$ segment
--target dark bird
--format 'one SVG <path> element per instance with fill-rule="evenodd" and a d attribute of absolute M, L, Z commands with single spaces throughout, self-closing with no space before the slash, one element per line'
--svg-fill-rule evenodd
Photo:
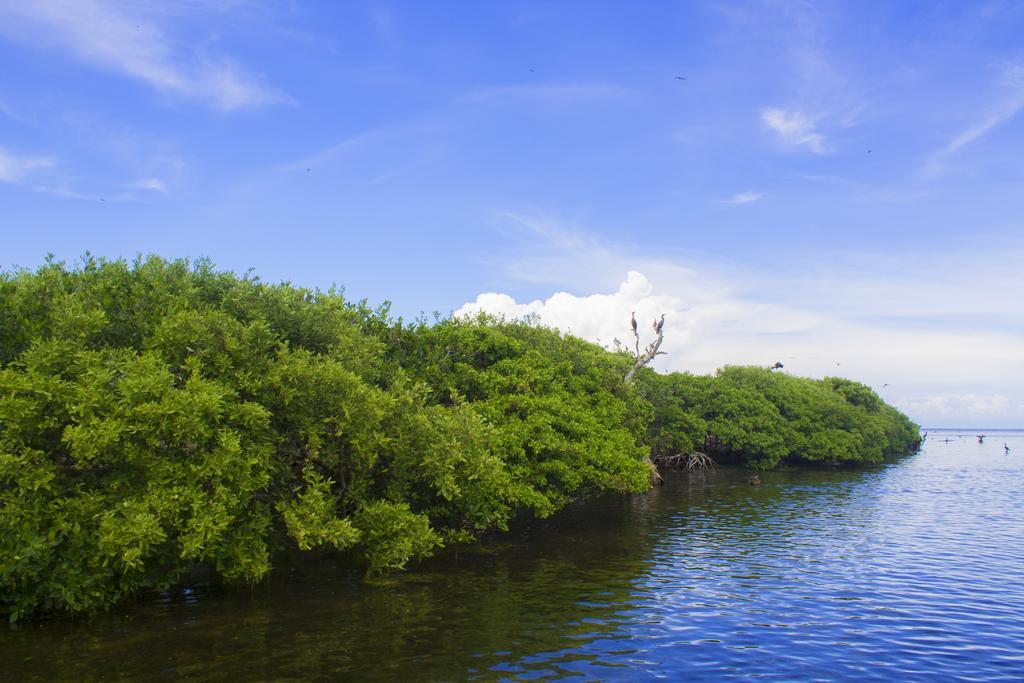
<path fill-rule="evenodd" d="M 305 169 L 308 171 L 306 172 L 310 172 L 311 169 L 309 168 Z"/>
<path fill-rule="evenodd" d="M 665 316 L 665 314 L 661 314 L 661 318 L 660 321 L 656 321 L 654 327 L 656 333 L 660 334 L 663 328 Z"/>
<path fill-rule="evenodd" d="M 1005 454 L 1008 454 L 1010 451 L 1011 450 L 1008 445 L 1004 442 L 1004 450 Z"/>
<path fill-rule="evenodd" d="M 760 486 L 762 483 L 760 476 L 756 474 L 754 474 L 747 479 L 747 483 L 752 486 Z"/>
<path fill-rule="evenodd" d="M 888 383 L 884 383 L 886 384 L 883 384 L 883 388 L 888 386 Z"/>
<path fill-rule="evenodd" d="M 980 444 L 984 443 L 984 441 L 985 435 L 979 435 L 977 436 L 978 440 L 979 445 Z"/>
<path fill-rule="evenodd" d="M 676 78 L 675 79 L 684 81 L 688 80 L 686 78 L 678 75 L 674 77 Z"/>
<path fill-rule="evenodd" d="M 631 325 L 632 331 L 634 335 L 637 335 L 637 322 L 635 318 L 635 310 L 631 315 Z"/>
<path fill-rule="evenodd" d="M 782 369 L 784 366 L 781 362 L 777 361 L 769 368 L 772 370 L 778 369 Z"/>
<path fill-rule="evenodd" d="M 871 155 L 872 149 L 868 149 L 866 153 Z"/>

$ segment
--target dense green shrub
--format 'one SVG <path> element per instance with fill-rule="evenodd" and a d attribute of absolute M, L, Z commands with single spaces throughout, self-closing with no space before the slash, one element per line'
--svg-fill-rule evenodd
<path fill-rule="evenodd" d="M 88 611 L 106 606 L 141 588 L 172 585 L 198 566 L 212 568 L 224 581 L 255 582 L 268 574 L 279 552 L 347 552 L 373 572 L 403 567 L 446 543 L 468 541 L 489 530 L 505 529 L 514 515 L 547 516 L 579 497 L 603 491 L 638 491 L 649 485 L 646 455 L 701 449 L 767 468 L 784 459 L 871 461 L 912 448 L 917 428 L 863 385 L 836 378 L 804 380 L 750 368 L 725 368 L 715 377 L 642 372 L 635 387 L 622 381 L 633 359 L 539 325 L 486 318 L 405 324 L 388 316 L 388 308 L 349 302 L 337 291 L 314 291 L 215 271 L 208 262 L 167 261 L 153 257 L 131 263 L 86 258 L 78 269 L 51 260 L 37 270 L 0 274 L 0 605 L 13 619 L 42 610 Z"/>
<path fill-rule="evenodd" d="M 647 436 L 655 456 L 700 450 L 720 458 L 734 459 L 759 469 L 772 468 L 782 460 L 880 463 L 884 457 L 909 453 L 920 445 L 919 427 L 883 401 L 867 386 L 850 380 L 829 377 L 819 380 L 796 377 L 762 368 L 726 366 L 713 377 L 676 373 L 662 376 L 648 371 L 640 375 L 641 391 L 656 409 Z"/>
<path fill-rule="evenodd" d="M 86 259 L 79 269 L 50 261 L 37 271 L 5 273 L 0 280 L 0 601 L 13 618 L 39 610 L 100 608 L 141 587 L 169 585 L 198 565 L 212 567 L 226 580 L 255 582 L 270 571 L 276 550 L 349 549 L 373 571 L 399 567 L 447 542 L 469 540 L 485 530 L 502 529 L 519 510 L 546 516 L 579 495 L 606 489 L 639 490 L 646 485 L 643 462 L 644 406 L 621 382 L 622 361 L 589 344 L 534 326 L 485 320 L 409 326 L 334 292 L 313 291 L 215 272 L 209 264 L 151 258 L 130 263 Z"/>
<path fill-rule="evenodd" d="M 649 473 L 643 460 L 648 450 L 641 440 L 651 410 L 622 379 L 630 363 L 619 355 L 607 353 L 595 345 L 524 322 L 505 322 L 482 316 L 472 321 L 445 320 L 431 326 L 420 324 L 405 329 L 394 350 L 395 361 L 431 388 L 433 397 L 444 405 L 468 404 L 495 431 L 493 447 L 507 467 L 510 478 L 507 493 L 511 504 L 545 517 L 576 495 L 604 490 L 631 491 L 646 489 Z"/>

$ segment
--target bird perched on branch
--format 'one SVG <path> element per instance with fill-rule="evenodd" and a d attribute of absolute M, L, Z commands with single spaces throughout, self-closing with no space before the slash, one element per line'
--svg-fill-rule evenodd
<path fill-rule="evenodd" d="M 665 314 L 661 314 L 661 318 L 660 321 L 656 319 L 654 322 L 653 327 L 654 331 L 659 334 L 661 333 L 664 325 Z"/>
<path fill-rule="evenodd" d="M 632 331 L 634 335 L 637 335 L 637 322 L 635 318 L 635 311 L 631 313 L 631 325 Z"/>

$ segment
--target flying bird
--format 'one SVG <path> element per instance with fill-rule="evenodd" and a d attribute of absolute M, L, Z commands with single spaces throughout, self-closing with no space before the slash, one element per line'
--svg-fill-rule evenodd
<path fill-rule="evenodd" d="M 637 335 L 637 322 L 635 318 L 635 310 L 631 315 L 631 325 L 632 331 L 634 335 Z"/>
<path fill-rule="evenodd" d="M 771 370 L 778 369 L 782 369 L 784 366 L 781 362 L 777 361 L 776 361 L 773 366 L 770 367 Z"/>
<path fill-rule="evenodd" d="M 688 79 L 686 78 L 678 75 L 674 77 L 676 78 L 674 79 L 685 81 Z"/>
<path fill-rule="evenodd" d="M 977 435 L 978 442 L 979 444 L 984 443 L 984 441 L 985 435 Z"/>

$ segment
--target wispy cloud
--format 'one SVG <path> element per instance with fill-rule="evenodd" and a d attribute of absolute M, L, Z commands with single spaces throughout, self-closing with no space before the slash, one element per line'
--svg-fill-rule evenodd
<path fill-rule="evenodd" d="M 23 118 L 10 106 L 4 100 L 0 99 L 0 113 L 9 118 L 17 121 L 22 122 Z"/>
<path fill-rule="evenodd" d="M 947 155 L 968 144 L 988 134 L 991 130 L 1013 118 L 1024 106 L 1024 97 L 1000 107 L 994 111 L 989 113 L 953 138 L 941 152 Z"/>
<path fill-rule="evenodd" d="M 398 34 L 395 17 L 393 11 L 389 8 L 377 3 L 373 3 L 367 8 L 368 16 L 371 24 L 381 39 L 390 46 L 398 45 Z"/>
<path fill-rule="evenodd" d="M 385 134 L 390 130 L 385 127 L 378 127 L 331 144 L 299 159 L 275 166 L 276 170 L 287 172 L 304 171 L 328 162 L 340 156 L 358 149 Z"/>
<path fill-rule="evenodd" d="M 894 403 L 903 410 L 926 416 L 932 420 L 953 419 L 970 420 L 975 423 L 978 419 L 989 419 L 1009 417 L 1021 411 L 1022 406 L 1015 406 L 1007 396 L 1000 394 L 981 395 L 970 393 L 964 394 L 944 394 L 914 398 L 895 399 Z"/>
<path fill-rule="evenodd" d="M 960 149 L 982 138 L 1000 126 L 1014 118 L 1024 107 L 1024 63 L 1014 63 L 1004 67 L 998 82 L 1004 91 L 999 102 L 985 110 L 979 118 L 955 136 L 943 147 L 929 156 L 924 167 L 924 176 L 931 178 L 940 175 L 945 169 L 947 159 Z"/>
<path fill-rule="evenodd" d="M 617 85 L 598 83 L 558 83 L 546 82 L 495 86 L 474 91 L 462 97 L 459 101 L 470 103 L 486 103 L 495 102 L 510 98 L 526 99 L 552 105 L 565 105 L 588 101 L 613 99 L 625 96 L 628 91 Z"/>
<path fill-rule="evenodd" d="M 60 198 L 65 199 L 95 201 L 100 197 L 94 194 L 89 194 L 71 189 L 64 185 L 49 185 L 39 184 L 30 186 L 31 190 L 38 193 Z"/>
<path fill-rule="evenodd" d="M 135 189 L 153 191 L 161 193 L 167 193 L 167 187 L 165 182 L 159 178 L 151 177 L 153 178 L 145 178 L 134 181 L 128 184 L 128 188 Z"/>
<path fill-rule="evenodd" d="M 816 121 L 803 113 L 776 108 L 766 108 L 761 113 L 761 119 L 764 126 L 774 131 L 785 144 L 796 146 L 806 146 L 817 154 L 822 154 L 828 151 L 825 138 L 816 128 Z"/>
<path fill-rule="evenodd" d="M 53 167 L 57 163 L 52 158 L 36 156 L 17 156 L 0 147 L 0 182 L 17 183 L 35 170 Z"/>
<path fill-rule="evenodd" d="M 746 191 L 738 193 L 727 199 L 719 200 L 719 203 L 731 205 L 738 205 L 750 203 L 757 201 L 763 197 L 761 193 L 753 191 Z"/>
<path fill-rule="evenodd" d="M 843 51 L 835 49 L 841 42 L 836 35 L 844 31 L 848 19 L 841 5 L 815 2 L 772 2 L 750 3 L 747 11 L 725 14 L 733 28 L 731 38 L 742 53 L 752 39 L 760 49 L 755 51 L 758 69 L 765 69 L 765 77 L 778 82 L 779 96 L 789 103 L 784 107 L 764 107 L 759 112 L 761 124 L 775 133 L 781 142 L 791 147 L 807 149 L 816 154 L 830 153 L 837 148 L 846 131 L 859 125 L 873 108 L 865 91 L 873 79 Z"/>
<path fill-rule="evenodd" d="M 131 3 L 101 3 L 94 0 L 39 0 L 32 2 L 0 3 L 0 29 L 11 38 L 64 51 L 91 66 L 135 78 L 161 91 L 202 99 L 218 109 L 225 111 L 292 101 L 287 96 L 267 86 L 226 57 L 209 57 L 183 49 L 169 34 L 170 27 L 157 22 L 155 14 L 146 11 L 145 6 Z"/>

